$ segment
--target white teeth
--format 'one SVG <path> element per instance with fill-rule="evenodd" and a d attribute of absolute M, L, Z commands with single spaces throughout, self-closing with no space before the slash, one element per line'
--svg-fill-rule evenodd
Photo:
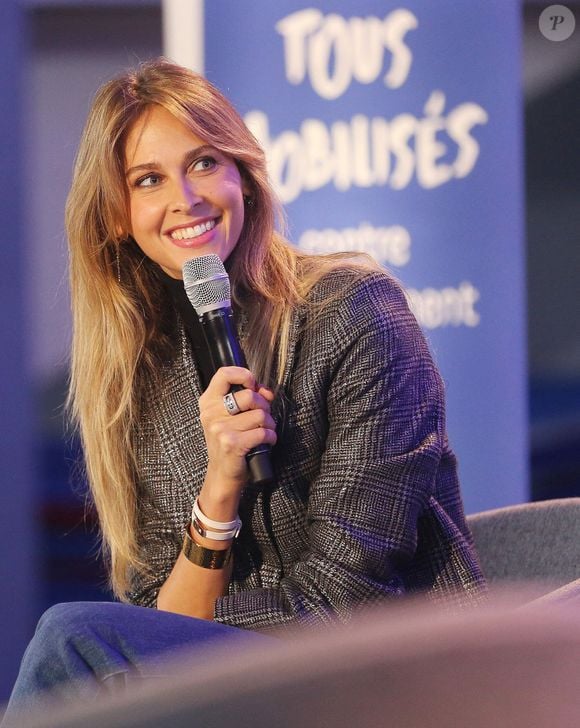
<path fill-rule="evenodd" d="M 210 220 L 205 223 L 199 224 L 193 227 L 181 228 L 172 232 L 171 234 L 171 238 L 176 240 L 193 239 L 214 228 L 216 224 L 216 220 Z"/>

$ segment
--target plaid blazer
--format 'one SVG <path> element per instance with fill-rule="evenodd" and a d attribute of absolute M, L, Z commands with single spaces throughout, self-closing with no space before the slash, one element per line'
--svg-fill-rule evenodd
<path fill-rule="evenodd" d="M 347 619 L 357 607 L 422 590 L 428 598 L 462 606 L 479 602 L 485 588 L 464 517 L 454 456 L 446 439 L 443 384 L 420 329 L 398 284 L 387 273 L 373 272 L 358 278 L 346 269 L 326 275 L 311 292 L 312 303 L 331 297 L 335 300 L 321 312 L 310 305 L 299 310 L 293 319 L 284 384 L 273 408 L 279 440 L 272 453 L 276 482 L 264 489 L 247 486 L 239 508 L 244 527 L 234 546 L 234 568 L 228 594 L 216 601 L 214 619 L 231 625 L 264 631 L 283 626 L 315 624 Z M 184 336 L 180 352 L 164 373 L 162 386 L 149 392 L 137 436 L 140 548 L 151 573 L 133 576 L 130 602 L 154 608 L 157 594 L 177 558 L 194 499 L 200 491 L 207 466 L 207 453 L 199 416 L 200 380 Z"/>

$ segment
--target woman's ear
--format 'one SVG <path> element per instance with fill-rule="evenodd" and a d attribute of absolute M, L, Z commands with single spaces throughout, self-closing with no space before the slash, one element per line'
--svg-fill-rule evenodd
<path fill-rule="evenodd" d="M 236 165 L 237 165 L 241 180 L 241 188 L 243 197 L 245 201 L 254 197 L 254 191 L 252 182 L 246 170 L 242 164 L 236 160 Z"/>
<path fill-rule="evenodd" d="M 251 185 L 243 176 L 242 178 L 242 191 L 244 203 L 245 207 L 252 207 L 254 203 L 254 199 L 255 195 Z"/>

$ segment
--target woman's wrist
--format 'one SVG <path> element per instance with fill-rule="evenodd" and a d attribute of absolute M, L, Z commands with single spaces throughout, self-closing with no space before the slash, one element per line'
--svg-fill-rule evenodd
<path fill-rule="evenodd" d="M 229 550 L 231 547 L 233 542 L 233 538 L 228 540 L 222 541 L 211 539 L 200 535 L 195 529 L 191 523 L 188 524 L 187 533 L 189 536 L 190 540 L 202 547 L 213 550 Z"/>
<path fill-rule="evenodd" d="M 207 516 L 202 510 L 199 504 L 199 499 L 196 498 L 193 505 L 191 519 L 191 523 L 195 531 L 200 535 L 206 538 L 214 540 L 223 541 L 234 539 L 238 537 L 242 524 L 239 515 L 229 521 L 217 521 Z"/>
<path fill-rule="evenodd" d="M 225 522 L 232 521 L 237 518 L 241 491 L 244 486 L 246 481 L 241 481 L 229 480 L 213 473 L 208 469 L 204 483 L 198 497 L 198 504 L 201 510 L 206 517 L 214 521 Z"/>

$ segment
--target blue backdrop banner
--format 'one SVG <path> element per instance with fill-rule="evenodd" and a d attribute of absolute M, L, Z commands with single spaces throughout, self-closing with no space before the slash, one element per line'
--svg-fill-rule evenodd
<path fill-rule="evenodd" d="M 330 0 L 307 4 L 289 0 L 253 0 L 249 3 L 216 0 L 206 3 L 206 75 L 232 99 L 267 152 L 273 181 L 288 212 L 292 241 L 309 251 L 365 250 L 392 271 L 406 287 L 415 312 L 426 333 L 446 383 L 449 435 L 459 458 L 466 508 L 470 512 L 526 500 L 528 479 L 524 299 L 522 128 L 520 86 L 520 9 L 518 0 L 411 0 L 401 3 L 367 0 Z"/>

